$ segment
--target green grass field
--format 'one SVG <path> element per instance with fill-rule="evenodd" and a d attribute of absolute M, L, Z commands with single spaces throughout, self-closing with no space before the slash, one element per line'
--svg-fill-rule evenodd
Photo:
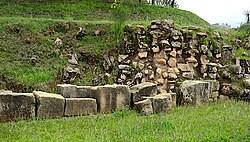
<path fill-rule="evenodd" d="M 157 114 L 150 116 L 138 116 L 135 112 L 126 110 L 127 111 L 116 112 L 112 114 L 80 117 L 44 120 L 21 121 L 16 123 L 10 123 L 0 124 L 0 141 L 5 142 L 37 142 L 41 141 L 66 142 L 76 142 L 80 141 L 93 142 L 122 141 L 126 142 L 143 141 L 151 142 L 160 141 L 171 141 L 184 142 L 182 141 L 194 142 L 198 141 L 205 142 L 250 142 L 250 110 L 249 103 L 241 102 L 221 102 L 197 107 L 177 107 L 167 114 Z"/>

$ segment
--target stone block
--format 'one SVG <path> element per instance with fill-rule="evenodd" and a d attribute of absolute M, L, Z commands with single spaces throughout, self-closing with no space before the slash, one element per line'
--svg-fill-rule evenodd
<path fill-rule="evenodd" d="M 121 85 L 107 85 L 103 86 L 100 86 L 96 87 L 97 91 L 95 95 L 96 101 L 97 99 L 97 104 L 98 112 L 103 113 L 108 113 L 114 111 L 119 110 L 130 105 L 130 101 L 131 97 L 129 88 L 127 87 L 129 86 Z"/>
<path fill-rule="evenodd" d="M 178 101 L 182 103 L 179 104 L 185 104 L 200 105 L 200 104 L 209 102 L 209 98 L 211 91 L 210 92 L 211 86 L 210 88 L 210 83 L 206 82 L 207 81 L 189 80 L 185 80 L 180 86 L 179 93 L 180 97 Z"/>
<path fill-rule="evenodd" d="M 153 97 L 146 97 L 146 98 L 151 100 L 153 109 L 153 112 L 156 113 L 169 112 L 167 111 L 171 110 L 172 106 L 172 99 L 171 94 L 166 93 L 162 93 L 162 94 L 157 95 Z"/>
<path fill-rule="evenodd" d="M 64 115 L 67 116 L 79 116 L 83 115 L 96 114 L 97 112 L 97 108 L 96 99 L 88 98 L 65 98 L 65 111 Z"/>
<path fill-rule="evenodd" d="M 14 93 L 7 91 L 2 91 L 0 94 L 0 122 L 16 121 L 17 120 L 23 119 L 27 119 L 31 118 L 35 116 L 35 98 L 32 93 Z"/>
<path fill-rule="evenodd" d="M 76 86 L 77 87 L 76 85 L 66 84 L 58 84 L 57 87 L 57 93 L 62 95 L 63 97 L 68 98 L 73 98 L 77 97 L 77 90 Z"/>
<path fill-rule="evenodd" d="M 36 101 L 36 116 L 42 118 L 49 118 L 62 117 L 64 115 L 64 111 L 65 99 L 61 95 L 57 94 L 48 93 L 39 91 L 34 91 L 33 94 L 35 95 Z"/>
<path fill-rule="evenodd" d="M 132 103 L 140 101 L 144 100 L 143 99 L 143 97 L 147 97 L 156 96 L 157 94 L 157 85 L 153 83 L 148 82 L 144 82 L 144 83 L 139 84 L 131 87 L 131 91 L 132 99 L 133 102 Z"/>
<path fill-rule="evenodd" d="M 153 109 L 151 100 L 149 99 L 147 99 L 142 101 L 136 102 L 135 101 L 134 108 L 138 113 L 139 113 L 143 115 L 149 115 L 153 113 Z"/>
<path fill-rule="evenodd" d="M 75 98 L 94 98 L 94 97 L 96 93 L 96 88 L 91 86 L 78 86 L 76 87 L 77 91 L 77 96 L 76 94 Z"/>

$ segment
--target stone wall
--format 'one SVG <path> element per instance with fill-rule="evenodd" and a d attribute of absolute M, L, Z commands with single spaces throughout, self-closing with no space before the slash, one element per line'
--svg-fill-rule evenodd
<path fill-rule="evenodd" d="M 119 74 L 117 82 L 121 84 L 132 85 L 138 84 L 142 82 L 149 82 L 156 83 L 159 87 L 161 89 L 175 92 L 176 80 L 179 79 L 193 79 L 197 78 L 210 79 L 217 79 L 221 76 L 218 74 L 221 67 L 223 67 L 223 63 L 222 59 L 227 60 L 227 58 L 231 58 L 232 50 L 228 45 L 221 45 L 221 42 L 213 42 L 207 34 L 209 33 L 197 32 L 197 29 L 184 29 L 180 30 L 176 29 L 173 22 L 169 21 L 155 21 L 146 28 L 143 26 L 127 26 L 125 29 L 125 36 L 118 59 L 119 65 L 118 64 Z M 213 37 L 216 41 L 220 41 L 221 37 L 218 33 L 214 33 Z"/>
<path fill-rule="evenodd" d="M 209 96 L 209 100 L 214 101 L 220 96 L 232 94 L 235 94 L 231 88 L 229 94 L 219 93 L 226 85 L 244 78 L 250 77 L 250 60 L 240 59 L 233 59 L 233 53 L 234 49 L 232 46 L 225 44 L 222 36 L 217 32 L 203 32 L 198 28 L 176 28 L 173 21 L 167 20 L 160 21 L 158 20 L 152 22 L 147 28 L 141 25 L 133 26 L 129 25 L 125 27 L 125 32 L 123 41 L 119 49 L 120 51 L 117 60 L 119 64 L 117 66 L 118 70 L 117 83 L 132 86 L 145 82 L 149 82 L 157 84 L 158 89 L 158 93 L 166 91 L 170 93 L 178 93 L 179 85 L 186 80 L 203 80 L 201 81 L 211 80 L 215 81 L 217 88 L 212 90 L 212 94 Z"/>
<path fill-rule="evenodd" d="M 15 121 L 25 119 L 30 119 L 35 117 L 42 118 L 56 118 L 66 116 L 70 116 L 93 115 L 99 113 L 109 113 L 121 110 L 125 108 L 137 108 L 138 112 L 142 112 L 143 107 L 135 107 L 138 102 L 145 100 L 149 103 L 151 113 L 168 112 L 171 108 L 172 101 L 171 97 L 166 93 L 161 95 L 157 95 L 157 88 L 156 84 L 150 83 L 145 83 L 135 86 L 131 89 L 125 85 L 120 85 L 90 86 L 79 86 L 67 84 L 61 84 L 57 85 L 58 89 L 58 94 L 55 94 L 38 91 L 34 91 L 33 93 L 14 93 L 10 91 L 0 91 L 0 122 Z M 149 112 L 145 112 L 144 114 L 149 114 Z"/>

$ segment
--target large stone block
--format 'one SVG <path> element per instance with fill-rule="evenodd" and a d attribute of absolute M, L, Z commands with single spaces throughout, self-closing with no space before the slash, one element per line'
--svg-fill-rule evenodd
<path fill-rule="evenodd" d="M 7 91 L 2 91 L 2 93 L 0 93 L 0 122 L 14 121 L 22 119 L 27 119 L 31 118 L 35 116 L 35 98 L 32 93 L 14 93 Z"/>
<path fill-rule="evenodd" d="M 122 85 L 115 85 L 115 90 L 116 88 L 114 96 L 112 98 L 112 110 L 120 110 L 124 108 L 124 107 L 128 107 L 130 106 L 131 96 L 130 90 L 128 86 Z"/>
<path fill-rule="evenodd" d="M 172 106 L 172 99 L 171 94 L 167 93 L 164 93 L 157 95 L 153 97 L 146 97 L 146 98 L 151 100 L 152 104 L 153 110 L 154 113 L 158 113 L 167 112 L 171 110 Z"/>
<path fill-rule="evenodd" d="M 179 92 L 179 96 L 178 100 L 179 104 L 189 104 L 198 105 L 202 103 L 206 103 L 209 102 L 209 96 L 211 92 L 210 89 L 211 89 L 210 84 L 209 82 L 203 81 L 189 80 L 185 80 L 180 86 Z"/>
<path fill-rule="evenodd" d="M 77 96 L 77 87 L 76 85 L 66 84 L 58 84 L 57 87 L 57 93 L 62 95 L 63 97 L 68 98 L 76 98 Z"/>
<path fill-rule="evenodd" d="M 94 97 L 96 93 L 96 87 L 88 86 L 78 86 L 76 87 L 77 91 L 77 94 L 75 98 L 94 98 Z"/>
<path fill-rule="evenodd" d="M 149 115 L 153 113 L 153 109 L 151 100 L 149 99 L 147 99 L 142 101 L 136 102 L 135 101 L 134 108 L 138 113 L 139 113 L 143 115 Z"/>
<path fill-rule="evenodd" d="M 130 105 L 130 101 L 131 97 L 129 88 L 127 87 L 129 86 L 121 85 L 106 85 L 104 86 L 100 86 L 96 87 L 97 90 L 94 96 L 95 96 L 96 100 L 97 100 L 98 112 L 103 113 L 108 113 L 117 110 L 119 110 L 125 107 Z"/>
<path fill-rule="evenodd" d="M 144 82 L 144 83 L 139 84 L 131 87 L 132 100 L 134 104 L 134 102 L 142 101 L 143 99 L 143 97 L 147 97 L 156 96 L 157 94 L 157 85 L 153 83 L 148 82 Z"/>
<path fill-rule="evenodd" d="M 83 115 L 96 114 L 97 112 L 97 108 L 96 99 L 88 98 L 65 98 L 66 103 L 65 106 L 65 116 L 78 116 Z"/>
<path fill-rule="evenodd" d="M 47 92 L 34 91 L 33 94 L 35 95 L 36 101 L 36 116 L 42 118 L 49 118 L 62 117 L 64 114 L 64 112 L 65 98 L 58 94 L 46 93 Z"/>

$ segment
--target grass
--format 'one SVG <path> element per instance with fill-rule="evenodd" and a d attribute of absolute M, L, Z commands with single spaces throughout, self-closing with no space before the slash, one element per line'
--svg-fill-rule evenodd
<path fill-rule="evenodd" d="M 204 141 L 210 142 L 213 141 L 223 141 L 227 142 L 230 141 L 234 142 L 237 141 L 246 142 L 250 140 L 250 109 L 249 104 L 242 102 L 221 102 L 197 107 L 181 107 L 175 108 L 168 114 L 157 114 L 150 116 L 138 116 L 135 112 L 127 110 L 106 115 L 102 115 L 81 117 L 68 118 L 44 120 L 21 121 L 16 123 L 10 123 L 0 124 L 0 141 L 9 142 L 20 141 L 18 142 L 47 141 L 59 142 L 66 141 L 93 141 L 97 142 L 102 141 L 149 141 Z"/>
<path fill-rule="evenodd" d="M 105 20 L 109 21 L 112 20 L 112 12 L 110 3 L 104 3 L 97 0 L 87 0 L 81 1 L 73 0 L 69 1 L 57 0 L 53 1 L 33 2 L 29 0 L 18 2 L 15 0 L 10 1 L 6 0 L 2 0 L 0 3 L 0 17 L 9 17 L 16 16 L 23 17 L 50 18 L 54 19 L 75 20 L 87 20 L 92 21 Z M 196 15 L 188 11 L 172 8 L 144 5 L 140 5 L 136 3 L 127 3 L 122 6 L 128 14 L 131 21 L 148 21 L 155 20 L 155 18 L 160 19 L 173 19 L 177 24 L 182 25 L 187 25 L 208 26 L 207 22 Z"/>
<path fill-rule="evenodd" d="M 67 65 L 67 59 L 66 55 L 70 51 L 81 53 L 86 53 L 92 56 L 102 58 L 100 57 L 117 46 L 113 38 L 112 29 L 113 22 L 111 4 L 109 3 L 104 3 L 97 0 L 93 0 L 79 1 L 75 0 L 67 1 L 60 0 L 50 1 L 44 0 L 41 2 L 36 2 L 29 0 L 22 1 L 16 0 L 0 0 L 0 61 L 5 64 L 0 64 L 0 75 L 6 75 L 25 85 L 32 86 L 40 84 L 45 84 L 51 81 L 55 82 L 59 72 L 63 67 Z M 145 5 L 138 6 L 136 2 L 132 4 L 127 3 L 122 5 L 124 10 L 128 13 L 128 17 L 127 24 L 139 24 L 148 25 L 152 19 L 165 19 L 169 18 L 175 20 L 176 26 L 188 26 L 193 25 L 203 27 L 210 25 L 201 18 L 190 12 L 173 8 L 167 8 Z M 91 85 L 91 80 L 101 73 L 101 61 L 94 64 L 85 59 L 80 61 L 80 68 L 82 75 L 75 83 L 81 83 L 81 85 Z M 78 41 L 70 39 L 80 26 L 85 27 L 88 34 L 82 39 Z M 65 42 L 65 46 L 61 50 L 54 47 L 54 40 L 59 37 Z M 50 27 L 58 28 L 64 28 L 67 23 L 71 29 L 54 29 L 57 31 L 50 35 L 46 35 L 46 33 Z M 103 36 L 98 37 L 93 36 L 93 32 L 98 29 L 104 29 L 107 33 Z M 30 57 L 37 56 L 38 62 L 34 65 L 30 65 Z M 99 68 L 97 72 L 92 72 L 95 66 Z M 31 43 L 26 43 L 27 38 L 31 38 Z M 21 29 L 20 33 L 15 32 L 16 29 Z"/>

